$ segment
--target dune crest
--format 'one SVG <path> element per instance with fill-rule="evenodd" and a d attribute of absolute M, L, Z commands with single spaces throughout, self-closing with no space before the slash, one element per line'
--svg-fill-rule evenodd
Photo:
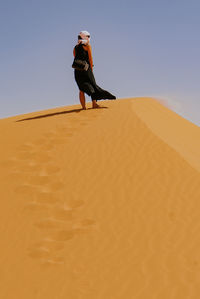
<path fill-rule="evenodd" d="M 0 275 L 0 298 L 41 299 L 113 299 L 179 298 L 184 299 L 200 297 L 199 281 L 200 253 L 198 230 L 200 226 L 200 182 L 198 148 L 199 128 L 188 122 L 153 99 L 142 98 L 101 101 L 102 108 L 81 111 L 79 105 L 65 107 L 36 112 L 0 120 L 1 145 L 0 150 L 0 196 L 1 200 L 0 217 L 1 252 L 0 257 L 1 270 Z M 90 109 L 92 103 L 86 103 Z"/>
<path fill-rule="evenodd" d="M 194 124 L 180 116 L 166 107 L 161 104 L 157 101 L 151 98 L 139 98 L 133 100 L 132 105 L 133 110 L 148 127 L 155 134 L 169 145 L 171 146 L 179 153 L 195 168 L 200 172 L 200 128 Z"/>

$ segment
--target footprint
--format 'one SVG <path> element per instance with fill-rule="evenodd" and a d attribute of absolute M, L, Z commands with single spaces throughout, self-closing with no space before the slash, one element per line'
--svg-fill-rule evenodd
<path fill-rule="evenodd" d="M 46 220 L 45 220 L 35 223 L 34 225 L 40 229 L 46 229 L 48 230 L 51 229 L 49 230 L 54 229 L 63 229 L 63 223 L 55 221 L 48 219 Z"/>
<path fill-rule="evenodd" d="M 32 217 L 34 215 L 34 221 L 33 225 L 42 232 L 45 232 L 45 238 L 39 242 L 35 243 L 33 247 L 29 251 L 29 257 L 36 259 L 40 259 L 47 264 L 58 264 L 64 262 L 64 258 L 59 256 L 55 256 L 58 251 L 64 249 L 65 243 L 76 235 L 85 233 L 91 230 L 91 226 L 95 223 L 93 220 L 89 219 L 80 220 L 79 223 L 75 223 L 74 209 L 81 207 L 85 202 L 82 200 L 67 200 L 67 208 L 61 207 L 66 203 L 66 199 L 59 194 L 58 191 L 62 191 L 66 184 L 59 179 L 59 173 L 61 169 L 58 165 L 51 163 L 52 158 L 49 152 L 55 147 L 66 143 L 67 137 L 71 136 L 79 129 L 80 125 L 86 125 L 87 121 L 82 120 L 78 127 L 67 128 L 65 127 L 61 128 L 55 132 L 48 132 L 44 134 L 44 138 L 37 139 L 33 144 L 25 144 L 18 148 L 17 156 L 15 160 L 19 161 L 18 169 L 10 173 L 10 179 L 15 180 L 20 180 L 25 183 L 15 188 L 15 191 L 21 195 L 26 195 L 28 203 L 24 206 L 24 212 Z"/>
<path fill-rule="evenodd" d="M 47 263 L 54 264 L 63 264 L 64 262 L 64 257 L 54 257 L 53 259 L 49 259 L 45 262 Z"/>
<path fill-rule="evenodd" d="M 54 138 L 53 141 L 55 145 L 59 144 L 57 145 L 62 144 L 66 143 L 66 140 L 62 138 Z"/>
<path fill-rule="evenodd" d="M 50 156 L 45 153 L 41 151 L 39 152 L 20 152 L 17 154 L 17 158 L 21 160 L 32 160 L 36 162 L 46 162 L 50 160 L 51 158 Z"/>
<path fill-rule="evenodd" d="M 47 192 L 40 192 L 42 193 L 38 193 L 36 199 L 36 200 L 38 203 L 49 204 L 56 204 L 60 202 L 60 199 L 59 201 L 58 197 L 51 193 Z"/>
<path fill-rule="evenodd" d="M 19 194 L 30 195 L 35 194 L 33 193 L 37 192 L 37 189 L 36 188 L 29 185 L 19 185 L 21 186 L 17 186 L 15 189 L 15 192 Z"/>
<path fill-rule="evenodd" d="M 20 164 L 19 169 L 18 167 L 18 171 L 29 173 L 29 172 L 31 173 L 35 172 L 40 171 L 42 167 L 41 166 L 41 165 L 34 162 L 28 162 L 25 164 Z"/>
<path fill-rule="evenodd" d="M 79 234 L 86 233 L 91 231 L 91 225 L 92 227 L 95 223 L 95 221 L 90 219 L 83 219 L 85 220 L 81 220 L 77 222 L 77 223 L 73 225 L 73 230 L 75 234 Z"/>
<path fill-rule="evenodd" d="M 48 250 L 42 248 L 40 249 L 33 249 L 30 251 L 29 251 L 28 255 L 33 258 L 48 258 L 52 255 L 51 254 Z"/>
<path fill-rule="evenodd" d="M 55 210 L 54 208 L 53 214 L 53 218 L 57 219 L 58 220 L 65 221 L 69 221 L 73 219 L 72 211 L 71 210 L 67 210 L 59 208 L 59 210 L 57 207 Z"/>
<path fill-rule="evenodd" d="M 31 160 L 35 158 L 35 154 L 33 152 L 29 152 L 25 151 L 27 152 L 20 152 L 17 154 L 17 158 L 23 160 Z"/>
<path fill-rule="evenodd" d="M 51 160 L 51 156 L 50 156 L 45 153 L 41 152 L 36 154 L 34 159 L 35 159 L 36 162 L 49 162 Z"/>
<path fill-rule="evenodd" d="M 47 235 L 48 240 L 51 240 L 59 242 L 64 242 L 69 240 L 73 238 L 74 236 L 74 231 L 72 230 L 63 230 L 56 232 L 52 232 L 48 234 L 48 237 Z"/>
<path fill-rule="evenodd" d="M 43 241 L 35 243 L 34 245 L 33 243 L 33 247 L 40 249 L 45 249 L 49 251 L 59 251 L 65 248 L 65 244 L 64 243 L 48 241 L 47 240 L 43 240 Z"/>
<path fill-rule="evenodd" d="M 48 213 L 49 212 L 49 208 L 45 205 L 40 205 L 33 202 L 30 203 L 24 206 L 24 211 L 27 213 L 28 212 L 32 214 L 32 213 L 37 212 L 37 213 L 39 212 L 43 213 L 44 216 L 44 212 Z"/>
<path fill-rule="evenodd" d="M 50 160 L 51 158 L 50 156 L 45 153 L 41 151 L 37 152 L 24 152 L 24 153 L 22 152 L 18 153 L 17 158 L 21 160 L 23 160 L 33 165 L 37 163 L 35 162 L 45 162 Z M 29 162 L 31 161 L 32 163 Z"/>
<path fill-rule="evenodd" d="M 67 201 L 67 206 L 73 209 L 76 208 L 77 208 L 83 205 L 84 203 L 84 201 L 82 200 L 71 200 Z"/>
<path fill-rule="evenodd" d="M 29 183 L 33 185 L 42 185 L 47 184 L 51 181 L 51 177 L 49 176 L 31 176 L 33 177 L 29 177 Z"/>
<path fill-rule="evenodd" d="M 28 144 L 23 144 L 25 145 L 21 145 L 17 147 L 17 150 L 22 151 L 31 151 L 32 147 L 32 146 Z"/>
<path fill-rule="evenodd" d="M 48 268 L 51 267 L 61 265 L 65 263 L 64 258 L 62 257 L 54 257 L 52 258 L 51 258 L 41 261 L 42 265 L 42 267 Z"/>

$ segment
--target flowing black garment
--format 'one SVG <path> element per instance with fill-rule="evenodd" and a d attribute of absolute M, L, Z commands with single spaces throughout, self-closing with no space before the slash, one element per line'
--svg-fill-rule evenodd
<path fill-rule="evenodd" d="M 84 50 L 83 46 L 84 45 L 80 44 L 76 46 L 75 47 L 75 58 L 78 59 L 87 61 L 89 65 L 89 67 L 87 71 L 74 70 L 74 74 L 76 82 L 80 90 L 84 92 L 89 96 L 91 96 L 92 100 L 114 99 L 116 99 L 116 97 L 107 91 L 99 87 L 96 83 L 93 72 L 90 65 L 89 59 L 88 52 Z"/>

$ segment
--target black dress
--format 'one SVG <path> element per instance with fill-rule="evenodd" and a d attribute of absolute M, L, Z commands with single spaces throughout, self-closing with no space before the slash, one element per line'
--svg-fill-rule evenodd
<path fill-rule="evenodd" d="M 89 60 L 88 52 L 84 50 L 83 46 L 84 45 L 80 44 L 75 46 L 75 58 L 78 59 L 87 61 L 89 65 L 89 67 L 87 71 L 74 70 L 74 74 L 76 82 L 79 88 L 79 90 L 84 92 L 89 96 L 91 96 L 92 100 L 112 99 L 116 99 L 116 97 L 107 91 L 99 87 L 96 83 L 93 72 L 90 65 Z"/>

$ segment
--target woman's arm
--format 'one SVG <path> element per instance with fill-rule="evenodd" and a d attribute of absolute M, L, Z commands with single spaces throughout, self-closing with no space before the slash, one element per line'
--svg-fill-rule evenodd
<path fill-rule="evenodd" d="M 93 64 L 92 51 L 91 45 L 87 45 L 86 48 L 86 49 L 88 52 L 89 60 L 92 71 L 93 69 Z"/>

